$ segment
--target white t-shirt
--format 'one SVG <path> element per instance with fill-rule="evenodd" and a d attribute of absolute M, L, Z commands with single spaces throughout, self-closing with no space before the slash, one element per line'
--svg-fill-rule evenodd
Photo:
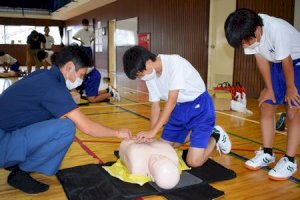
<path fill-rule="evenodd" d="M 45 50 L 46 54 L 47 52 L 47 57 L 45 58 L 46 62 L 50 64 L 51 66 L 52 64 L 51 60 L 51 56 L 52 56 L 54 52 L 53 51 Z"/>
<path fill-rule="evenodd" d="M 0 56 L 0 63 L 1 65 L 5 63 L 5 62 L 9 64 L 10 65 L 12 65 L 16 63 L 17 61 L 18 60 L 14 58 L 8 54 L 4 54 L 3 56 Z"/>
<path fill-rule="evenodd" d="M 281 19 L 277 18 L 264 14 L 258 14 L 263 20 L 263 31 L 259 47 L 258 45 L 255 49 L 245 48 L 244 51 L 245 54 L 259 54 L 269 61 L 274 63 L 278 63 L 290 55 L 293 60 L 300 58 L 300 33 L 291 25 L 287 22 Z"/>
<path fill-rule="evenodd" d="M 76 33 L 75 33 L 74 37 L 76 38 L 80 38 L 83 42 L 84 43 L 83 46 L 86 47 L 90 47 L 91 45 L 91 39 L 95 38 L 94 37 L 94 33 L 93 32 L 88 30 L 89 31 L 87 31 L 83 29 L 80 30 Z"/>
<path fill-rule="evenodd" d="M 189 102 L 194 100 L 201 94 L 206 91 L 205 85 L 200 75 L 196 69 L 185 59 L 177 55 L 158 55 L 161 59 L 162 63 L 162 72 L 160 76 L 146 82 L 147 87 L 149 92 L 149 102 L 156 102 L 160 100 L 167 100 L 168 98 L 169 91 L 174 90 L 179 90 L 179 93 L 177 101 L 181 103 L 185 102 Z"/>
<path fill-rule="evenodd" d="M 45 47 L 47 49 L 52 49 L 52 45 L 54 44 L 54 38 L 50 35 L 46 36 L 45 34 L 44 36 L 46 40 Z"/>

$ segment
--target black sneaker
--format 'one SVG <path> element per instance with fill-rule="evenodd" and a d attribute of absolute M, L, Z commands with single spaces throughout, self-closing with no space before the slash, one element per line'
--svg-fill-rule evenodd
<path fill-rule="evenodd" d="M 30 176 L 30 174 L 19 169 L 15 169 L 8 175 L 7 179 L 7 183 L 11 186 L 24 192 L 30 194 L 35 194 L 47 191 L 49 189 L 49 185 L 42 183 L 36 180 Z"/>
<path fill-rule="evenodd" d="M 286 120 L 286 113 L 281 113 L 280 117 L 279 118 L 276 123 L 276 130 L 280 131 L 284 131 L 285 130 Z"/>
<path fill-rule="evenodd" d="M 18 165 L 12 165 L 14 166 L 5 167 L 4 169 L 8 171 L 12 171 L 16 169 L 18 169 Z"/>

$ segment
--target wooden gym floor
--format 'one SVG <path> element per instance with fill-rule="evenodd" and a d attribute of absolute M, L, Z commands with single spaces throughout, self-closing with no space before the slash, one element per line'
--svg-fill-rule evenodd
<path fill-rule="evenodd" d="M 254 156 L 254 151 L 258 150 L 261 145 L 259 122 L 259 112 L 256 99 L 249 99 L 247 108 L 254 112 L 252 116 L 230 111 L 216 111 L 217 115 L 217 124 L 222 126 L 229 134 L 233 145 L 232 152 L 228 155 L 220 155 L 216 150 L 212 155 L 212 159 L 233 170 L 237 173 L 237 177 L 231 180 L 210 184 L 214 187 L 225 192 L 224 199 L 255 199 L 259 200 L 268 199 L 300 199 L 300 170 L 299 166 L 296 174 L 290 180 L 278 182 L 268 179 L 267 171 L 263 169 L 256 171 L 250 171 L 244 167 L 244 160 Z M 121 95 L 121 102 L 98 103 L 80 107 L 80 110 L 90 118 L 105 125 L 116 128 L 127 127 L 135 134 L 139 131 L 147 129 L 149 124 L 150 103 L 147 102 L 148 96 L 146 92 L 139 91 L 140 88 L 144 86 L 131 81 L 129 84 L 136 84 L 137 90 L 131 89 L 119 81 L 117 87 Z M 116 160 L 113 151 L 118 149 L 120 140 L 112 138 L 93 138 L 84 134 L 77 130 L 76 139 L 71 146 L 62 164 L 61 168 L 65 168 L 92 163 L 106 162 Z M 39 174 L 32 174 L 35 178 L 50 185 L 49 191 L 38 195 L 28 195 L 12 188 L 6 184 L 7 171 L 0 169 L 0 200 L 27 200 L 32 199 L 36 200 L 45 199 L 65 200 L 67 199 L 61 185 L 55 176 L 50 177 Z M 276 160 L 282 157 L 286 144 L 286 132 L 276 132 L 276 136 L 274 142 L 274 149 L 276 153 Z M 163 199 L 163 197 L 147 197 L 143 199 Z M 298 162 L 300 162 L 300 148 L 298 148 L 297 155 Z M 278 112 L 284 111 L 284 108 L 280 108 Z M 164 102 L 160 103 L 163 107 Z M 94 157 L 89 154 L 93 153 Z"/>

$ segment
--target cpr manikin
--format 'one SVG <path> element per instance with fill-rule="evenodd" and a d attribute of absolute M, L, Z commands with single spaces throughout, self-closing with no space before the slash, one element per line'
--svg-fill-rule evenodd
<path fill-rule="evenodd" d="M 121 142 L 119 151 L 120 157 L 122 161 L 131 173 L 135 175 L 141 175 L 148 176 L 160 187 L 164 189 L 170 189 L 174 187 L 178 183 L 180 178 L 180 174 L 178 168 L 179 162 L 178 157 L 173 147 L 170 145 L 161 141 L 155 141 L 148 143 L 136 143 L 132 140 L 125 140 Z"/>

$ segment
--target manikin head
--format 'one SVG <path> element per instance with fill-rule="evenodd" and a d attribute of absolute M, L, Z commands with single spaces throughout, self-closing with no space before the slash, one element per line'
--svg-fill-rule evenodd
<path fill-rule="evenodd" d="M 154 154 L 149 159 L 149 161 L 148 166 L 150 175 L 152 179 L 160 188 L 165 189 L 171 189 L 176 186 L 179 181 L 180 177 L 180 174 L 176 164 L 166 157 L 162 155 Z"/>

